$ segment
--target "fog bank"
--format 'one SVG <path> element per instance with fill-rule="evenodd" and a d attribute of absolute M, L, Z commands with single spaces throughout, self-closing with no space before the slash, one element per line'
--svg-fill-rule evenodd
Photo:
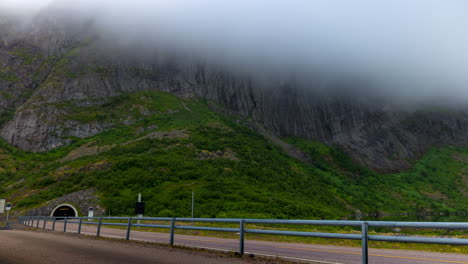
<path fill-rule="evenodd" d="M 120 0 L 82 0 L 78 1 L 60 0 L 51 1 L 41 0 L 1 0 L 0 8 L 13 12 L 45 15 L 59 12 L 81 14 L 86 18 L 93 17 L 96 25 L 104 36 L 110 34 L 121 43 L 134 43 L 152 48 L 157 47 L 194 55 L 209 61 L 234 65 L 253 71 L 274 71 L 306 76 L 319 72 L 332 77 L 365 79 L 372 83 L 374 91 L 412 99 L 453 100 L 467 101 L 468 97 L 468 33 L 468 2 L 463 0 L 391 0 L 386 1 L 364 0 L 345 1 L 335 0 L 292 0 L 284 1 L 250 0 L 141 0 L 126 1 Z"/>

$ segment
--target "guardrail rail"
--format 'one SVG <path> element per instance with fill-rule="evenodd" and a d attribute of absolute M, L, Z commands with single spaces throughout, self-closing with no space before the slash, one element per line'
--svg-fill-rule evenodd
<path fill-rule="evenodd" d="M 47 221 L 52 221 L 52 230 L 55 230 L 55 226 L 57 222 L 63 222 L 63 231 L 66 232 L 68 223 L 74 223 L 78 224 L 78 233 L 81 233 L 82 224 L 91 225 L 97 225 L 96 236 L 100 236 L 102 226 L 122 226 L 126 227 L 126 240 L 130 239 L 132 227 L 144 227 L 165 228 L 170 229 L 169 236 L 169 245 L 174 246 L 174 235 L 176 229 L 212 231 L 239 233 L 239 254 L 243 255 L 245 251 L 245 233 L 255 234 L 278 235 L 308 237 L 333 238 L 338 239 L 361 240 L 362 246 L 362 264 L 368 264 L 368 241 L 406 242 L 413 243 L 441 244 L 450 245 L 468 245 L 468 239 L 432 237 L 399 236 L 377 235 L 369 235 L 368 232 L 369 227 L 397 228 L 420 228 L 435 229 L 458 230 L 468 230 L 468 223 L 452 222 L 401 222 L 379 221 L 353 221 L 331 220 L 286 220 L 264 219 L 229 219 L 207 218 L 183 218 L 135 217 L 62 217 L 40 216 L 21 216 L 18 223 L 28 226 L 39 228 L 42 220 L 42 229 L 45 229 Z M 360 228 L 362 234 L 323 233 L 319 232 L 289 231 L 254 229 L 246 229 L 246 224 L 268 224 L 322 226 L 330 226 L 351 227 Z M 238 228 L 231 228 L 213 227 L 176 225 L 177 222 L 216 223 L 224 223 L 239 224 Z M 141 224 L 140 221 L 154 221 L 169 222 L 165 225 L 157 224 Z M 124 221 L 127 223 L 119 223 L 105 222 L 106 220 L 115 221 Z"/>

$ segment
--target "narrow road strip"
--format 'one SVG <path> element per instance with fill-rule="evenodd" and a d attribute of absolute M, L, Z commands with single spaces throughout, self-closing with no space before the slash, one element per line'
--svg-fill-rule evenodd
<path fill-rule="evenodd" d="M 383 257 L 388 258 L 408 259 L 415 260 L 428 261 L 446 263 L 467 264 L 468 264 L 468 262 L 453 261 L 445 260 L 428 259 L 420 258 L 409 257 L 393 256 L 387 255 L 369 254 L 369 256 Z M 344 254 L 361 255 L 361 253 L 347 252 L 342 251 L 322 250 L 315 249 L 303 248 L 290 247 L 274 246 L 277 248 L 289 249 L 300 250 L 311 251 L 322 252 L 335 253 Z"/>

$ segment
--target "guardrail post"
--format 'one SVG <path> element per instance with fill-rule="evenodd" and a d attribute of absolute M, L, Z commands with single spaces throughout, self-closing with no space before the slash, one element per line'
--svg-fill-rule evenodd
<path fill-rule="evenodd" d="M 43 230 L 45 230 L 46 225 L 47 221 L 47 217 L 44 217 Z"/>
<path fill-rule="evenodd" d="M 53 220 L 52 231 L 55 231 L 56 219 L 56 217 L 54 217 Z"/>
<path fill-rule="evenodd" d="M 175 226 L 175 218 L 172 218 L 171 220 L 170 235 L 170 246 L 174 246 L 174 242 Z"/>
<path fill-rule="evenodd" d="M 362 264 L 368 264 L 368 224 L 367 222 L 363 222 L 362 225 Z"/>
<path fill-rule="evenodd" d="M 82 222 L 83 218 L 80 218 L 79 221 L 78 230 L 78 234 L 81 234 Z"/>
<path fill-rule="evenodd" d="M 245 233 L 245 220 L 241 220 L 240 223 L 240 240 L 239 249 L 239 253 L 241 256 L 244 255 L 244 251 Z"/>
<path fill-rule="evenodd" d="M 97 233 L 96 236 L 99 237 L 100 236 L 102 221 L 102 217 L 100 217 L 99 220 L 97 229 Z"/>
<path fill-rule="evenodd" d="M 126 236 L 126 240 L 130 240 L 130 235 L 132 223 L 132 218 L 131 216 L 128 220 L 127 229 Z"/>
<path fill-rule="evenodd" d="M 64 222 L 64 231 L 66 234 L 67 223 L 68 219 L 69 218 L 65 217 Z"/>

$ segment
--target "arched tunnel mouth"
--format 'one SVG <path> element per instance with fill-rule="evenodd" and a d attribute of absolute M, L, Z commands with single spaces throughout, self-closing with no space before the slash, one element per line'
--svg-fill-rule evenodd
<path fill-rule="evenodd" d="M 68 205 L 61 205 L 54 210 L 52 214 L 53 217 L 58 217 L 56 218 L 62 219 L 66 217 L 77 217 L 75 209 Z"/>

